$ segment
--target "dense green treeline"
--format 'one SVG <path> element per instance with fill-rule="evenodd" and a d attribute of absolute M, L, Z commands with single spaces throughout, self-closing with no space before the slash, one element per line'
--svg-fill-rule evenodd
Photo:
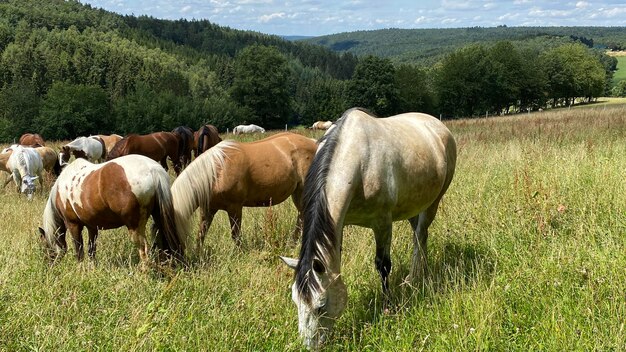
<path fill-rule="evenodd" d="M 517 47 L 526 47 L 530 44 L 539 48 L 544 48 L 576 41 L 580 42 L 587 46 L 620 50 L 626 50 L 626 27 L 512 27 L 500 26 L 492 28 L 477 27 L 436 29 L 399 29 L 395 28 L 378 30 L 349 32 L 317 37 L 305 40 L 310 43 L 320 44 L 339 52 L 349 52 L 358 56 L 371 55 L 389 58 L 395 63 L 406 63 L 428 65 L 438 62 L 445 56 L 469 44 L 492 45 L 499 41 L 510 41 Z"/>
<path fill-rule="evenodd" d="M 215 124 L 222 132 L 241 123 L 257 123 L 268 129 L 282 128 L 286 125 L 308 125 L 317 120 L 335 120 L 349 107 L 362 106 L 382 116 L 409 111 L 421 111 L 448 118 L 523 111 L 590 100 L 609 91 L 616 60 L 589 46 L 596 38 L 571 36 L 548 41 L 534 37 L 522 43 L 505 40 L 459 47 L 430 65 L 399 63 L 382 56 L 355 57 L 352 53 L 340 55 L 322 47 L 301 42 L 291 43 L 274 36 L 220 27 L 207 21 L 168 21 L 145 17 L 121 16 L 72 1 L 52 0 L 8 0 L 0 2 L 0 142 L 12 141 L 24 132 L 37 131 L 48 139 L 69 139 L 81 135 L 101 133 L 147 133 L 186 125 L 196 128 L 205 123 Z"/>

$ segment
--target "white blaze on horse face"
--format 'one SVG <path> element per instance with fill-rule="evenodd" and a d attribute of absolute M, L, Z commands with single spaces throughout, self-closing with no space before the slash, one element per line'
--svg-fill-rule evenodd
<path fill-rule="evenodd" d="M 344 311 L 347 303 L 347 291 L 345 285 L 342 281 L 340 275 L 334 275 L 333 279 L 327 273 L 322 274 L 314 273 L 315 279 L 319 281 L 322 287 L 320 291 L 312 291 L 311 305 L 301 298 L 295 282 L 292 286 L 292 299 L 296 305 L 298 310 L 298 326 L 300 335 L 303 339 L 304 345 L 309 349 L 318 349 L 325 341 L 327 336 L 327 332 L 331 329 L 334 323 Z"/>
<path fill-rule="evenodd" d="M 34 181 L 39 177 L 35 176 L 35 177 L 28 175 L 27 175 L 22 178 L 21 191 L 21 192 L 26 194 L 28 200 L 31 200 L 36 189 L 36 187 Z"/>

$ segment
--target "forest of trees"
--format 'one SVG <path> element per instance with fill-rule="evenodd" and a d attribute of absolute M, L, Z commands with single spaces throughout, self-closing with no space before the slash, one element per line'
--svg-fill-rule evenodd
<path fill-rule="evenodd" d="M 577 101 L 589 101 L 610 91 L 611 74 L 616 68 L 616 60 L 588 46 L 593 40 L 572 35 L 565 40 L 536 42 L 525 45 L 504 40 L 458 47 L 430 65 L 404 64 L 382 56 L 356 56 L 350 53 L 339 54 L 323 47 L 302 42 L 289 42 L 273 36 L 221 27 L 206 21 L 168 21 L 145 17 L 122 16 L 73 1 L 53 0 L 9 0 L 0 2 L 0 142 L 10 142 L 26 131 L 40 132 L 46 139 L 69 139 L 81 135 L 101 133 L 147 133 L 187 125 L 195 129 L 205 123 L 214 124 L 222 131 L 241 123 L 257 123 L 268 129 L 310 124 L 317 120 L 335 120 L 348 108 L 359 105 L 382 116 L 409 111 L 420 111 L 451 118 L 521 111 L 549 106 L 569 105 Z"/>

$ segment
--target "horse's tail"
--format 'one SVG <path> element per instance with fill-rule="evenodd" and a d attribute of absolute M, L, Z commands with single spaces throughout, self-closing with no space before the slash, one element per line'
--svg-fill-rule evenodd
<path fill-rule="evenodd" d="M 53 168 L 53 172 L 56 177 L 58 177 L 61 173 L 63 169 L 63 166 L 61 165 L 61 161 L 59 157 L 57 157 L 59 156 L 55 157 L 55 162 Z"/>
<path fill-rule="evenodd" d="M 209 130 L 206 126 L 205 124 L 204 126 L 202 126 L 199 133 L 198 138 L 197 154 L 195 155 L 200 155 L 204 150 L 205 141 L 205 137 L 208 138 Z"/>
<path fill-rule="evenodd" d="M 190 224 L 189 220 L 194 211 L 199 207 L 208 210 L 211 191 L 220 169 L 222 169 L 226 158 L 225 149 L 235 147 L 236 143 L 232 141 L 227 141 L 219 144 L 202 154 L 197 156 L 194 162 L 189 164 L 189 166 L 183 170 L 173 183 L 171 189 L 174 208 L 176 215 L 176 223 L 182 236 L 188 237 L 190 229 Z"/>
<path fill-rule="evenodd" d="M 152 176 L 156 185 L 156 203 L 153 209 L 152 215 L 157 231 L 157 237 L 156 241 L 157 247 L 165 253 L 172 256 L 177 259 L 182 261 L 184 259 L 185 241 L 184 234 L 179 231 L 177 226 L 171 191 L 169 185 L 169 175 L 165 172 L 157 171 L 153 171 Z"/>
<path fill-rule="evenodd" d="M 106 145 L 103 139 L 99 136 L 90 136 L 90 137 L 99 142 L 101 146 L 102 152 L 101 151 L 100 161 L 106 161 L 107 159 L 107 154 Z"/>

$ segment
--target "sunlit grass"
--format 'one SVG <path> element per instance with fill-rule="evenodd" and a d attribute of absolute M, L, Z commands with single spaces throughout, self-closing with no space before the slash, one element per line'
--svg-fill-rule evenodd
<path fill-rule="evenodd" d="M 409 270 L 411 249 L 410 228 L 406 222 L 394 224 L 392 288 L 392 308 L 388 314 L 382 314 L 380 282 L 374 267 L 374 245 L 371 230 L 348 226 L 343 246 L 343 275 L 349 290 L 349 304 L 329 340 L 329 350 L 382 351 L 447 350 L 626 350 L 626 134 L 626 109 L 608 108 L 604 109 L 573 109 L 510 117 L 452 121 L 447 124 L 457 138 L 459 155 L 456 175 L 431 228 L 429 243 L 430 276 L 423 286 L 403 282 Z M 277 255 L 297 256 L 299 243 L 290 237 L 297 213 L 290 200 L 270 208 L 244 209 L 241 251 L 233 245 L 225 213 L 218 213 L 203 248 L 190 256 L 189 268 L 164 275 L 139 270 L 138 257 L 125 229 L 102 231 L 98 241 L 98 263 L 76 263 L 72 249 L 58 266 L 45 266 L 36 235 L 50 183 L 31 203 L 9 186 L 0 192 L 0 242 L 0 350 L 225 350 L 299 350 L 296 310 L 290 299 L 292 272 L 279 262 Z M 222 136 L 252 141 L 263 136 Z M 318 138 L 323 133 L 301 130 L 305 134 Z"/>

